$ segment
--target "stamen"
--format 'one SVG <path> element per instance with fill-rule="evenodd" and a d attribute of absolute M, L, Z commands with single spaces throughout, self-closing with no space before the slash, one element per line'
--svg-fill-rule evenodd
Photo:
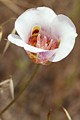
<path fill-rule="evenodd" d="M 51 45 L 51 49 L 54 49 L 59 47 L 60 41 L 56 41 L 58 40 L 54 41 L 52 47 Z"/>
<path fill-rule="evenodd" d="M 37 42 L 36 47 L 40 48 L 40 34 L 38 34 L 37 38 Z"/>
<path fill-rule="evenodd" d="M 44 49 L 48 50 L 47 49 L 47 43 L 44 45 Z"/>
<path fill-rule="evenodd" d="M 43 39 L 45 45 L 47 42 L 47 37 L 45 35 Z"/>
<path fill-rule="evenodd" d="M 49 45 L 47 47 L 48 51 L 50 49 L 53 43 L 53 39 L 51 39 Z"/>
<path fill-rule="evenodd" d="M 42 42 L 42 48 L 43 46 L 45 50 L 47 46 L 47 37 L 45 35 Z"/>

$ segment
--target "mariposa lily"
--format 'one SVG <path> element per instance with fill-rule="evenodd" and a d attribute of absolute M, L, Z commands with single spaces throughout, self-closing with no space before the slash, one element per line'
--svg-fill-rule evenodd
<path fill-rule="evenodd" d="M 14 44 L 23 48 L 24 48 L 28 55 L 35 63 L 39 63 L 44 65 L 48 63 L 49 62 L 56 62 L 61 60 L 65 58 L 70 53 L 73 48 L 75 43 L 75 39 L 77 36 L 75 25 L 73 23 L 67 16 L 61 14 L 57 15 L 56 14 L 53 10 L 47 7 L 36 7 L 38 8 L 34 8 L 26 10 L 23 14 L 19 16 L 15 23 L 15 28 L 18 34 L 19 35 L 14 34 L 10 34 L 8 37 L 8 40 Z"/>

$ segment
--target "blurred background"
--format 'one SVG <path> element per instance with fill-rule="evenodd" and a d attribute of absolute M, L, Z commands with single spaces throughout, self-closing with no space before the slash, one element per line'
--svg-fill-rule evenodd
<path fill-rule="evenodd" d="M 73 120 L 80 120 L 80 41 L 79 43 L 80 33 L 80 0 L 0 0 L 0 25 L 1 25 L 3 34 L 2 39 L 0 42 L 0 82 L 1 82 L 12 77 L 14 85 L 15 98 L 17 96 L 19 92 L 22 88 L 28 81 L 34 72 L 37 65 L 30 60 L 23 49 L 16 46 L 7 42 L 7 37 L 12 31 L 14 27 L 14 23 L 16 18 L 22 13 L 29 8 L 31 8 L 41 6 L 47 6 L 51 8 L 58 14 L 64 14 L 69 17 L 73 21 L 76 26 L 77 31 L 78 35 L 73 51 L 70 53 L 68 57 L 61 61 L 56 63 L 53 63 L 47 66 L 39 65 L 39 68 L 31 83 L 27 85 L 25 90 L 10 107 L 4 112 L 3 113 L 1 117 L 1 120 L 47 120 L 47 115 L 50 110 L 50 116 L 51 120 L 67 120 L 67 119 L 61 107 L 65 107 L 68 111 Z M 8 88 L 2 92 L 0 92 L 0 113 L 12 100 Z"/>

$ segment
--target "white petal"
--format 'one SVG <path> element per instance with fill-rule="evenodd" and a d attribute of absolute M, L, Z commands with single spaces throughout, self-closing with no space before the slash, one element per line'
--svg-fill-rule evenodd
<path fill-rule="evenodd" d="M 36 25 L 38 25 L 42 27 L 44 27 L 45 24 L 46 27 L 51 24 L 52 20 L 56 17 L 56 15 L 53 10 L 47 7 L 37 7 L 39 8 L 34 8 L 27 10 L 20 16 L 18 18 L 15 23 L 15 28 L 18 33 L 20 36 L 24 41 L 28 41 L 29 36 L 31 33 L 32 28 Z"/>
<path fill-rule="evenodd" d="M 41 23 L 40 23 L 42 26 L 47 25 L 47 26 L 50 25 L 50 27 L 53 20 L 56 16 L 55 12 L 50 8 L 46 7 L 38 7 L 37 9 L 39 12 L 39 16 L 38 16 L 40 20 Z"/>
<path fill-rule="evenodd" d="M 14 34 L 10 34 L 8 37 L 8 40 L 12 43 L 20 47 L 23 47 L 24 45 L 24 43 L 19 36 Z"/>
<path fill-rule="evenodd" d="M 72 42 L 71 40 L 71 43 L 66 41 L 68 40 L 66 39 L 65 38 L 66 42 L 63 41 L 60 45 L 60 46 L 57 51 L 55 55 L 56 56 L 53 56 L 50 60 L 50 61 L 55 62 L 57 62 L 63 59 L 68 56 L 72 49 L 73 49 L 75 41 L 75 38 Z M 70 38 L 69 37 L 69 39 L 70 39 Z M 72 38 L 71 37 L 71 39 L 72 39 Z"/>
<path fill-rule="evenodd" d="M 41 52 L 39 53 L 39 57 L 43 59 L 44 61 L 45 59 L 48 60 L 54 55 L 55 55 L 55 54 L 57 51 L 57 49 L 53 49 L 55 50 L 50 50 L 46 52 Z"/>
<path fill-rule="evenodd" d="M 58 35 L 60 40 L 61 40 L 60 45 L 57 52 L 56 52 L 55 56 L 53 56 L 50 60 L 50 61 L 55 62 L 59 61 L 63 59 L 70 53 L 73 48 L 75 43 L 75 39 L 77 35 L 75 26 L 74 25 L 71 20 L 67 17 L 63 15 L 59 15 L 54 19 L 54 23 L 51 25 L 53 25 L 53 29 L 52 27 L 54 37 L 57 38 Z"/>
<path fill-rule="evenodd" d="M 8 40 L 14 44 L 18 46 L 22 47 L 27 51 L 33 52 L 34 53 L 43 52 L 47 52 L 49 50 L 45 50 L 38 48 L 32 46 L 27 44 L 23 41 L 22 41 L 20 37 L 14 34 L 10 34 L 8 37 Z"/>

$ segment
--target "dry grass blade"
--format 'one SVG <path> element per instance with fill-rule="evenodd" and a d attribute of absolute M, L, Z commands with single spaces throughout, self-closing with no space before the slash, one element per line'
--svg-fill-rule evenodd
<path fill-rule="evenodd" d="M 0 42 L 2 38 L 3 30 L 2 31 L 3 27 L 5 27 L 5 25 L 7 25 L 11 20 L 15 20 L 17 18 L 11 18 L 1 24 L 0 29 Z M 2 57 L 3 56 L 10 44 L 10 42 L 8 40 L 7 42 L 3 51 Z M 13 29 L 11 33 L 15 33 L 15 29 Z M 7 39 L 6 38 L 6 40 L 7 40 Z"/>
<path fill-rule="evenodd" d="M 9 86 L 12 99 L 14 99 L 14 87 L 12 78 L 11 78 L 9 79 L 8 79 L 0 83 L 0 88 L 2 88 L 3 86 L 3 88 L 7 86 Z"/>
<path fill-rule="evenodd" d="M 47 120 L 50 120 L 50 110 L 47 115 Z"/>
<path fill-rule="evenodd" d="M 1 24 L 1 26 L 2 28 L 12 20 L 16 20 L 16 18 L 14 17 L 12 18 L 11 18 Z"/>
<path fill-rule="evenodd" d="M 8 40 L 3 51 L 2 57 L 4 55 L 8 48 L 10 44 L 10 42 Z"/>
<path fill-rule="evenodd" d="M 3 51 L 3 54 L 1 55 L 4 55 L 8 48 L 10 44 L 10 43 L 7 39 L 7 42 Z M 16 32 L 15 28 L 14 28 L 11 33 L 15 33 Z"/>
<path fill-rule="evenodd" d="M 65 108 L 62 108 L 66 115 L 68 119 L 68 120 L 72 120 L 68 112 Z"/>
<path fill-rule="evenodd" d="M 20 14 L 25 11 L 22 10 L 24 9 L 22 9 L 19 7 L 14 3 L 10 0 L 0 0 L 0 2 L 10 9 L 15 13 L 19 15 Z"/>
<path fill-rule="evenodd" d="M 0 27 L 0 41 L 1 43 L 3 32 L 2 27 Z"/>
<path fill-rule="evenodd" d="M 2 116 L 2 114 L 8 110 L 10 106 L 14 104 L 14 102 L 18 101 L 17 100 L 22 94 L 27 87 L 29 87 L 30 83 L 31 83 L 35 76 L 37 71 L 38 71 L 39 67 L 39 65 L 36 65 L 36 67 L 33 72 L 31 76 L 27 82 L 26 80 L 26 82 L 23 86 L 21 90 L 20 90 L 18 94 L 6 107 L 0 112 L 0 116 Z M 25 76 L 25 78 L 26 78 L 26 77 Z"/>
<path fill-rule="evenodd" d="M 14 87 L 12 77 L 10 80 L 10 90 L 12 98 L 13 100 L 14 98 Z"/>

